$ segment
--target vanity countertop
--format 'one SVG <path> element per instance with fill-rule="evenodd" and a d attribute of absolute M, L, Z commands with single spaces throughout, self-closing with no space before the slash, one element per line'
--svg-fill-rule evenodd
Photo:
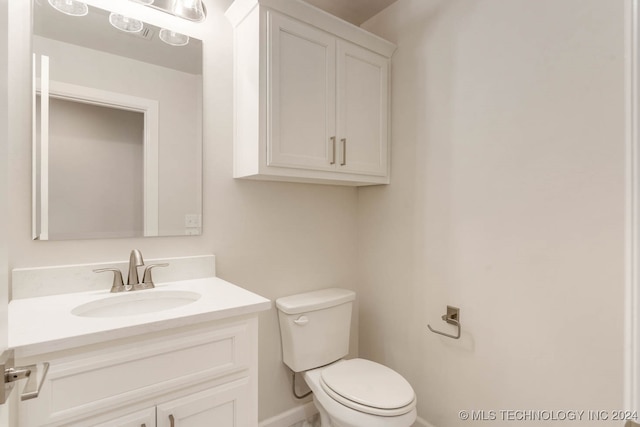
<path fill-rule="evenodd" d="M 108 289 L 97 291 L 83 292 L 12 300 L 9 304 L 9 346 L 15 349 L 17 355 L 23 357 L 61 350 L 173 328 L 238 316 L 247 315 L 270 309 L 272 302 L 260 296 L 216 277 L 209 277 L 201 279 L 187 280 L 157 284 L 155 289 L 135 291 L 126 294 L 148 293 L 158 291 L 179 291 L 195 292 L 201 295 L 199 299 L 186 305 L 149 313 L 108 317 L 83 317 L 71 314 L 75 307 L 107 298 L 117 298 L 124 293 L 110 293 Z"/>

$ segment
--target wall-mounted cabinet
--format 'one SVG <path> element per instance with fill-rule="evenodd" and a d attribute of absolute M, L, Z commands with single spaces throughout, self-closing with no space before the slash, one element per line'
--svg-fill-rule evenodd
<path fill-rule="evenodd" d="M 298 0 L 237 0 L 226 13 L 234 27 L 234 79 L 235 101 L 234 146 L 234 177 L 243 178 L 350 185 L 389 184 L 389 77 L 390 57 L 395 48 L 393 44 Z"/>

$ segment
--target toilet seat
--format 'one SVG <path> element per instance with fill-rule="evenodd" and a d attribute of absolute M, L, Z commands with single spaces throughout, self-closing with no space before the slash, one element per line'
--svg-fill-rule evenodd
<path fill-rule="evenodd" d="M 323 369 L 320 376 L 320 384 L 323 390 L 334 400 L 352 409 L 369 414 L 380 416 L 397 416 L 405 414 L 415 408 L 416 403 L 415 394 L 411 386 L 402 376 L 386 366 L 364 359 L 352 359 L 338 362 Z"/>

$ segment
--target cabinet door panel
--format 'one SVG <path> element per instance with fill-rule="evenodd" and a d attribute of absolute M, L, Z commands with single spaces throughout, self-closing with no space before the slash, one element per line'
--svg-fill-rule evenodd
<path fill-rule="evenodd" d="M 107 422 L 95 425 L 94 427 L 139 427 L 143 426 L 148 427 L 155 427 L 156 423 L 156 418 L 155 407 L 153 407 L 111 420 Z M 84 425 L 88 425 L 85 422 Z"/>
<path fill-rule="evenodd" d="M 157 427 L 201 427 L 205 426 L 226 427 L 250 427 L 248 416 L 249 412 L 248 401 L 250 393 L 249 388 L 249 378 L 242 379 L 172 401 L 157 406 Z"/>
<path fill-rule="evenodd" d="M 270 42 L 268 75 L 270 79 L 268 86 L 268 164 L 272 166 L 289 167 L 300 167 L 324 170 L 334 168 L 330 160 L 333 156 L 331 139 L 335 134 L 335 37 L 304 24 L 269 11 L 269 32 Z"/>
<path fill-rule="evenodd" d="M 388 76 L 389 60 L 368 50 L 347 42 L 338 41 L 338 76 L 338 134 L 340 141 L 338 152 L 340 171 L 361 173 L 373 175 L 386 175 L 388 158 Z"/>

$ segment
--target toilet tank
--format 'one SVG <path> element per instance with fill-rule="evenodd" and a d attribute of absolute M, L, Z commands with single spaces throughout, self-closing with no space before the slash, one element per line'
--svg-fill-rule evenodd
<path fill-rule="evenodd" d="M 285 364 L 295 372 L 300 372 L 326 365 L 348 355 L 352 306 L 356 294 L 350 290 L 335 288 L 321 290 L 284 297 L 276 300 L 282 341 L 283 360 Z"/>

